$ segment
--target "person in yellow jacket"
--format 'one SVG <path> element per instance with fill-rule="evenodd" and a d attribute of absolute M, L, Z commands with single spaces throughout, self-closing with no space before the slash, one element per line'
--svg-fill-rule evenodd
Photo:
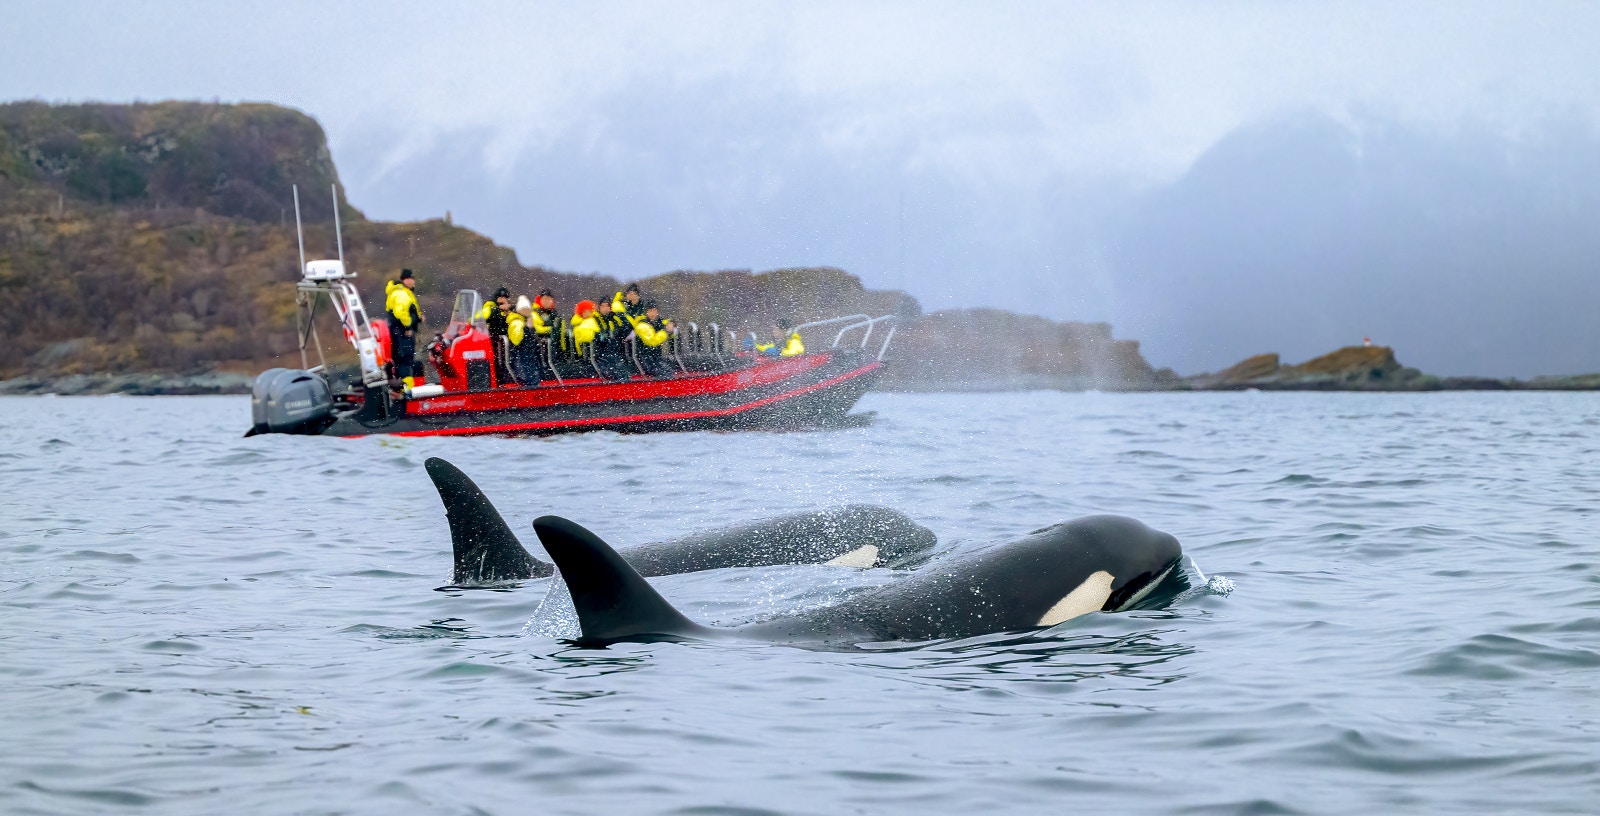
<path fill-rule="evenodd" d="M 513 304 L 508 288 L 500 287 L 495 291 L 492 299 L 485 304 L 479 315 L 485 322 L 490 341 L 495 382 L 497 386 L 515 384 L 515 377 L 511 370 L 509 334 L 510 316 L 513 312 Z"/>
<path fill-rule="evenodd" d="M 602 323 L 598 315 L 598 308 L 594 302 L 587 300 L 582 300 L 576 306 L 571 322 L 574 343 L 578 354 L 582 355 L 587 351 L 586 346 L 591 343 L 602 328 Z"/>
<path fill-rule="evenodd" d="M 655 301 L 649 301 L 644 304 L 644 313 L 641 318 L 632 322 L 633 330 L 632 335 L 638 342 L 638 353 L 640 364 L 647 374 L 658 376 L 669 376 L 674 372 L 663 358 L 663 347 L 676 331 L 671 321 L 660 316 L 659 309 Z"/>
<path fill-rule="evenodd" d="M 400 377 L 407 388 L 417 385 L 423 378 L 421 367 L 415 361 L 416 333 L 421 329 L 423 318 L 418 301 L 414 293 L 415 279 L 411 269 L 402 269 L 398 279 L 386 283 L 386 308 L 395 376 Z"/>
<path fill-rule="evenodd" d="M 528 327 L 528 322 L 533 310 L 531 301 L 525 296 L 518 296 L 514 309 L 507 316 L 507 339 L 510 346 L 510 357 L 512 372 L 520 383 L 527 385 L 536 385 L 540 379 L 537 345 L 534 334 Z"/>
<path fill-rule="evenodd" d="M 757 344 L 754 349 L 761 355 L 790 357 L 802 354 L 806 351 L 798 332 L 790 332 L 790 325 L 787 320 L 779 320 L 772 328 L 773 343 Z M 779 343 L 784 343 L 783 348 L 779 349 Z M 787 333 L 787 341 L 783 340 Z"/>
<path fill-rule="evenodd" d="M 631 283 L 624 290 L 617 292 L 611 302 L 611 309 L 614 314 L 631 325 L 635 323 L 644 316 L 644 309 L 641 305 L 641 295 L 639 286 L 635 283 Z"/>
<path fill-rule="evenodd" d="M 581 369 L 576 364 L 571 343 L 571 333 L 566 320 L 561 316 L 552 293 L 549 289 L 542 289 L 534 300 L 534 308 L 528 315 L 527 326 L 534 336 L 536 353 L 541 380 L 554 380 L 556 373 L 547 364 L 544 345 L 548 345 L 549 362 L 560 368 L 563 375 L 581 376 Z"/>
<path fill-rule="evenodd" d="M 618 347 L 618 335 L 626 330 L 626 322 L 612 312 L 611 303 L 603 299 L 597 304 L 586 301 L 580 302 L 573 326 L 573 336 L 579 355 L 589 353 L 593 360 L 593 366 L 605 379 L 617 381 L 626 380 L 631 374 L 629 363 L 622 357 Z"/>

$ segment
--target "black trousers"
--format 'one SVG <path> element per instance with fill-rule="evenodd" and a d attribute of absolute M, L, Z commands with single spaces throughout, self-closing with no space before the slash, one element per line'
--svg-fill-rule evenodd
<path fill-rule="evenodd" d="M 511 346 L 508 337 L 501 335 L 490 337 L 496 382 L 499 386 L 514 383 L 518 380 L 512 372 L 511 353 Z"/>
<path fill-rule="evenodd" d="M 403 378 L 408 376 L 420 378 L 422 374 L 420 367 L 415 361 L 415 334 L 409 334 L 404 330 L 391 327 L 391 346 L 396 377 Z"/>

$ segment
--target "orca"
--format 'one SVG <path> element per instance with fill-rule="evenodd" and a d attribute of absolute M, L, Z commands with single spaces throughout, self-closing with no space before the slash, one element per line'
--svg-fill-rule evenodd
<path fill-rule="evenodd" d="M 579 646 L 601 646 L 620 641 L 652 641 L 737 636 L 783 643 L 851 643 L 956 639 L 992 633 L 1048 627 L 1093 611 L 1124 611 L 1164 602 L 1187 588 L 1177 539 L 1131 518 L 1105 515 L 1086 517 L 1037 530 L 1020 539 L 987 550 L 941 559 L 894 583 L 863 592 L 834 605 L 792 616 L 733 628 L 711 628 L 692 622 L 662 598 L 627 560 L 585 527 L 557 515 L 536 518 L 533 527 L 570 591 L 581 629 Z"/>
<path fill-rule="evenodd" d="M 648 577 L 733 567 L 750 567 L 800 563 L 827 563 L 844 566 L 906 568 L 927 560 L 937 540 L 933 532 L 889 508 L 859 504 L 834 509 L 797 513 L 628 549 L 624 556 L 634 570 Z M 452 582 L 458 586 L 489 584 L 551 576 L 555 568 L 530 554 L 480 488 L 461 469 L 435 456 L 424 463 L 446 509 L 454 553 Z"/>

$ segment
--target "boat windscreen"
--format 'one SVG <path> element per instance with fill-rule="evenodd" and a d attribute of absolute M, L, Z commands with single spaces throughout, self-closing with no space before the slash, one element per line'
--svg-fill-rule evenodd
<path fill-rule="evenodd" d="M 469 326 L 476 325 L 482 330 L 487 331 L 484 322 L 478 317 L 482 303 L 482 297 L 476 290 L 464 289 L 457 292 L 449 324 L 446 330 L 446 338 L 453 338 L 459 336 L 466 331 Z"/>

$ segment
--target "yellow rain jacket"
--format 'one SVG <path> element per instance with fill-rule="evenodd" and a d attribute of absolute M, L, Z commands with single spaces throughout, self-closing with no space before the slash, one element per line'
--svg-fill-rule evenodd
<path fill-rule="evenodd" d="M 553 325 L 559 325 L 559 317 L 552 312 L 548 314 L 542 309 L 535 309 L 529 316 L 527 321 L 535 334 L 546 335 L 551 333 Z"/>
<path fill-rule="evenodd" d="M 660 319 L 653 321 L 642 318 L 633 323 L 634 331 L 639 340 L 645 347 L 654 348 L 662 345 L 671 337 L 670 332 L 665 329 L 664 325 L 665 321 Z"/>
<path fill-rule="evenodd" d="M 614 295 L 612 302 L 613 315 L 624 319 L 631 325 L 636 325 L 637 321 L 643 318 L 643 300 L 639 305 L 633 306 L 628 303 L 624 296 L 624 292 L 620 291 Z"/>
<path fill-rule="evenodd" d="M 398 322 L 401 327 L 415 329 L 422 319 L 417 299 L 411 290 L 398 281 L 392 280 L 386 283 L 386 309 L 392 322 Z"/>
<path fill-rule="evenodd" d="M 799 333 L 792 333 L 779 356 L 796 356 L 804 353 L 805 349 Z M 776 347 L 776 343 L 756 344 L 755 349 L 759 352 L 765 354 L 769 353 Z"/>
<path fill-rule="evenodd" d="M 514 346 L 520 346 L 526 332 L 526 318 L 518 312 L 513 311 L 507 317 L 507 336 L 510 343 Z"/>
<path fill-rule="evenodd" d="M 585 345 L 593 341 L 595 335 L 599 333 L 601 329 L 600 315 L 598 311 L 594 311 L 581 319 L 575 314 L 571 323 L 574 342 L 579 354 L 583 353 Z"/>

